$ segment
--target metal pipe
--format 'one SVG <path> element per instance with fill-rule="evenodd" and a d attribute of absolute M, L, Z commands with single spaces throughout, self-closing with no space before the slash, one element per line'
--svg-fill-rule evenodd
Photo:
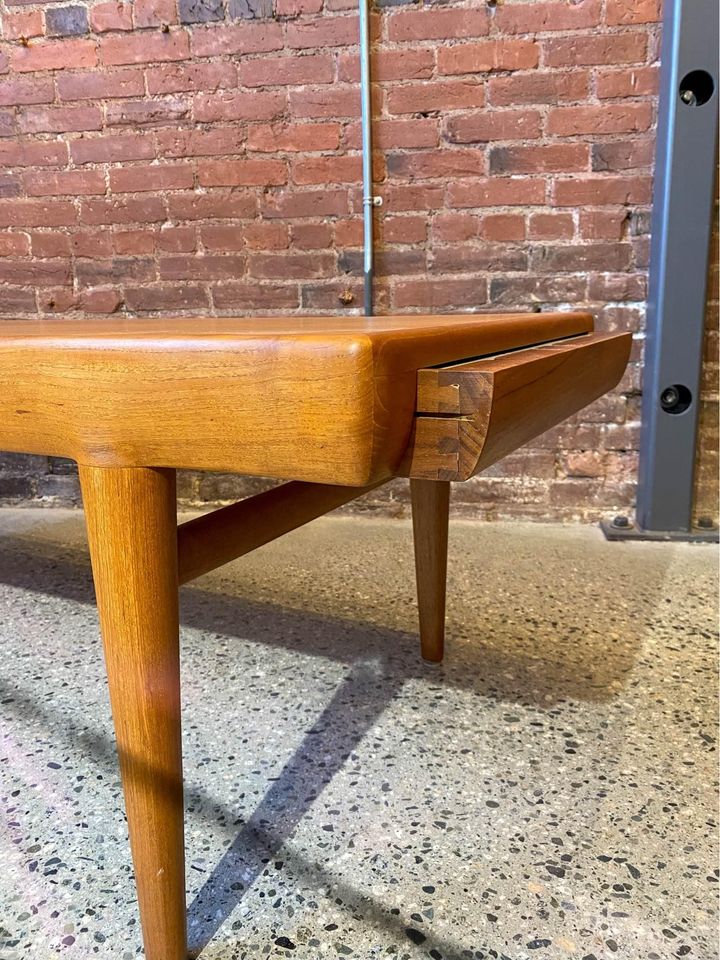
<path fill-rule="evenodd" d="M 373 207 L 379 204 L 373 193 L 372 164 L 372 122 L 369 21 L 369 8 L 371 0 L 359 0 L 360 52 L 361 116 L 362 140 L 363 220 L 363 265 L 364 287 L 364 312 L 366 316 L 373 316 L 374 247 L 373 234 Z"/>

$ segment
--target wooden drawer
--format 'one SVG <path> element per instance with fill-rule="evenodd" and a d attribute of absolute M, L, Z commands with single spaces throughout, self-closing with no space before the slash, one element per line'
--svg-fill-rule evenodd
<path fill-rule="evenodd" d="M 631 334 L 591 334 L 447 365 L 418 370 L 416 414 L 401 473 L 416 478 L 443 480 L 466 480 L 576 412 L 614 387 L 622 377 L 629 357 Z"/>

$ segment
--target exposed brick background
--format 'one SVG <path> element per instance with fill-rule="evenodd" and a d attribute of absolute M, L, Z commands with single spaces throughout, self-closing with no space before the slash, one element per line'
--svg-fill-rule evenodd
<path fill-rule="evenodd" d="M 355 0 L 147 0 L 76 3 L 0 0 L 0 318 L 46 315 L 260 314 L 270 312 L 357 312 L 361 305 L 361 220 L 358 28 Z M 590 307 L 601 330 L 630 329 L 637 335 L 633 361 L 619 389 L 470 483 L 455 488 L 455 501 L 476 515 L 585 518 L 632 509 L 639 428 L 639 399 L 659 45 L 659 0 L 517 0 L 408 3 L 380 0 L 374 12 L 375 175 L 385 204 L 378 212 L 378 312 L 521 310 Z M 0 498 L 63 501 L 76 495 L 75 478 L 64 462 L 1 456 Z M 193 501 L 233 499 L 257 485 L 241 478 L 184 476 L 181 493 Z M 703 511 L 711 512 L 713 462 L 702 461 Z M 708 402 L 703 413 L 705 437 L 717 436 Z M 397 484 L 390 495 L 402 510 L 404 486 Z M 708 334 L 709 357 L 718 338 Z"/>

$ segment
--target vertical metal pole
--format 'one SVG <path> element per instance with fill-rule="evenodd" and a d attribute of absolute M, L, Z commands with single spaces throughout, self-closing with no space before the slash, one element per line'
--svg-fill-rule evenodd
<path fill-rule="evenodd" d="M 645 362 L 637 518 L 639 528 L 649 531 L 691 531 L 695 454 L 704 331 L 707 276 L 717 150 L 718 107 L 717 78 L 719 19 L 717 0 L 666 0 L 657 142 Z"/>
<path fill-rule="evenodd" d="M 363 214 L 364 236 L 363 245 L 364 311 L 366 316 L 373 316 L 373 290 L 374 268 L 373 231 L 373 208 L 375 201 L 373 194 L 372 167 L 372 129 L 369 20 L 369 7 L 371 0 L 359 0 L 360 44 L 361 109 L 363 201 Z"/>

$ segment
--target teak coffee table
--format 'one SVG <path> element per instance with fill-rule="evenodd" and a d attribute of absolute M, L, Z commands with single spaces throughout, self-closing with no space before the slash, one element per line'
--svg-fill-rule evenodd
<path fill-rule="evenodd" d="M 186 940 L 179 652 L 178 586 L 295 528 L 397 476 L 410 477 L 422 655 L 430 661 L 441 661 L 443 649 L 449 482 L 465 480 L 606 392 L 620 380 L 629 357 L 630 334 L 594 334 L 592 318 L 581 312 L 447 317 L 218 319 L 3 321 L 0 325 L 0 450 L 73 458 L 79 466 L 146 952 L 148 960 L 185 960 Z M 175 476 L 178 468 L 271 476 L 292 482 L 177 526 Z"/>

